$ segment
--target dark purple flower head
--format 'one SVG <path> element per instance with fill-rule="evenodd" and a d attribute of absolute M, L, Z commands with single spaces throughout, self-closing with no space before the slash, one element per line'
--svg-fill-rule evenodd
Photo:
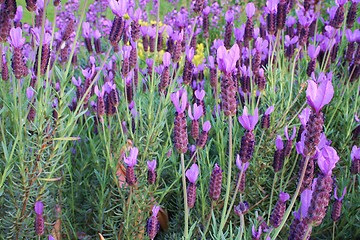
<path fill-rule="evenodd" d="M 206 121 L 203 123 L 203 127 L 202 128 L 204 132 L 210 132 L 208 131 L 212 128 L 211 127 L 210 121 Z"/>
<path fill-rule="evenodd" d="M 338 201 L 342 201 L 345 195 L 347 190 L 346 187 L 344 188 L 342 194 L 340 198 L 337 196 L 337 187 L 335 187 L 334 192 L 334 198 Z"/>
<path fill-rule="evenodd" d="M 229 23 L 233 22 L 234 18 L 234 13 L 230 8 L 225 14 L 225 19 L 227 23 Z"/>
<path fill-rule="evenodd" d="M 26 95 L 29 101 L 32 100 L 33 97 L 35 93 L 34 89 L 32 87 L 28 87 L 26 90 Z"/>
<path fill-rule="evenodd" d="M 286 126 L 284 131 L 286 139 L 289 140 L 293 140 L 295 138 L 296 134 L 296 128 L 294 125 L 293 130 L 291 137 L 289 137 L 288 132 L 288 126 Z"/>
<path fill-rule="evenodd" d="M 100 91 L 98 86 L 96 85 L 94 89 L 95 94 L 99 97 L 104 97 L 104 94 L 105 92 L 103 87 L 101 91 Z"/>
<path fill-rule="evenodd" d="M 236 165 L 240 171 L 243 171 L 245 173 L 248 168 L 250 164 L 249 161 L 245 163 L 244 164 L 240 158 L 240 156 L 241 155 L 237 154 L 236 161 Z"/>
<path fill-rule="evenodd" d="M 332 170 L 335 166 L 335 165 L 339 160 L 340 159 L 335 149 L 329 146 L 324 146 L 324 148 L 316 154 L 318 154 L 318 165 L 323 175 L 330 175 L 332 174 Z"/>
<path fill-rule="evenodd" d="M 270 115 L 274 110 L 274 106 L 271 106 L 267 108 L 264 114 L 266 115 Z"/>
<path fill-rule="evenodd" d="M 290 195 L 289 194 L 284 192 L 280 192 L 279 196 L 279 200 L 283 202 L 285 202 L 290 199 Z"/>
<path fill-rule="evenodd" d="M 251 2 L 247 4 L 245 8 L 245 11 L 248 18 L 252 18 L 254 16 L 256 9 L 254 3 Z"/>
<path fill-rule="evenodd" d="M 119 17 L 121 17 L 126 13 L 127 9 L 127 1 L 125 0 L 118 0 L 120 1 L 114 0 L 109 0 L 109 6 L 114 14 Z"/>
<path fill-rule="evenodd" d="M 42 202 L 43 201 L 36 201 L 35 204 L 34 209 L 36 214 L 38 215 L 42 215 L 43 213 L 44 206 Z"/>
<path fill-rule="evenodd" d="M 130 150 L 129 156 L 128 157 L 124 156 L 124 162 L 130 167 L 132 167 L 136 165 L 137 164 L 138 148 L 134 147 L 133 146 Z"/>
<path fill-rule="evenodd" d="M 186 172 L 186 176 L 189 181 L 189 182 L 194 183 L 195 183 L 198 177 L 199 171 L 198 165 L 197 164 L 193 164 Z"/>
<path fill-rule="evenodd" d="M 360 159 L 360 147 L 358 148 L 355 144 L 352 148 L 351 155 L 351 160 L 354 161 L 356 159 Z"/>
<path fill-rule="evenodd" d="M 317 46 L 316 49 L 314 45 L 309 45 L 308 50 L 308 54 L 311 59 L 316 59 L 320 51 L 320 46 Z"/>
<path fill-rule="evenodd" d="M 195 102 L 193 106 L 194 111 L 193 109 L 194 114 L 192 114 L 191 108 L 189 105 L 188 114 L 191 120 L 195 120 L 196 121 L 200 119 L 200 118 L 203 114 L 203 109 L 201 105 L 198 106 Z"/>
<path fill-rule="evenodd" d="M 318 84 L 317 84 L 312 80 L 308 80 L 308 87 L 306 91 L 308 105 L 309 104 L 315 112 L 319 112 L 324 106 L 330 102 L 334 94 L 334 89 L 332 84 L 331 81 L 324 81 Z"/>
<path fill-rule="evenodd" d="M 24 44 L 26 40 L 22 36 L 22 32 L 21 28 L 17 27 L 18 28 L 11 28 L 10 33 L 10 41 L 11 45 L 15 48 L 21 48 Z"/>
<path fill-rule="evenodd" d="M 284 149 L 284 145 L 282 139 L 280 135 L 277 135 L 277 137 L 275 141 L 276 148 L 277 150 L 281 150 Z"/>
<path fill-rule="evenodd" d="M 185 90 L 181 89 L 177 91 L 173 93 L 172 93 L 170 97 L 174 105 L 177 112 L 180 113 L 184 112 L 186 108 L 187 102 L 187 92 Z"/>
<path fill-rule="evenodd" d="M 151 161 L 147 161 L 147 165 L 149 170 L 154 171 L 155 171 L 157 165 L 157 161 L 155 159 Z"/>
<path fill-rule="evenodd" d="M 169 52 L 165 52 L 163 56 L 163 66 L 165 67 L 169 67 L 170 65 L 171 58 L 171 54 Z M 153 63 L 153 59 L 152 61 L 151 65 Z"/>
<path fill-rule="evenodd" d="M 258 121 L 258 108 L 255 108 L 254 113 L 253 115 L 250 115 L 249 116 L 247 107 L 245 106 L 243 111 L 243 115 L 238 117 L 238 119 L 240 123 L 246 130 L 251 131 L 254 129 Z"/>
<path fill-rule="evenodd" d="M 260 225 L 257 232 L 254 225 L 252 227 L 252 238 L 255 239 L 260 239 L 262 232 L 262 228 Z"/>
<path fill-rule="evenodd" d="M 234 34 L 236 41 L 243 41 L 244 36 L 245 32 L 245 24 L 243 24 L 238 28 L 234 28 Z"/>
<path fill-rule="evenodd" d="M 229 74 L 235 70 L 236 63 L 240 57 L 240 50 L 238 45 L 236 44 L 234 44 L 232 48 L 228 51 L 224 46 L 220 46 L 217 50 L 217 60 L 219 67 L 219 69 L 225 73 Z"/>
<path fill-rule="evenodd" d="M 311 109 L 307 107 L 305 108 L 304 108 L 300 114 L 299 113 L 298 117 L 301 123 L 305 128 L 306 126 L 306 125 L 310 116 L 311 112 Z"/>

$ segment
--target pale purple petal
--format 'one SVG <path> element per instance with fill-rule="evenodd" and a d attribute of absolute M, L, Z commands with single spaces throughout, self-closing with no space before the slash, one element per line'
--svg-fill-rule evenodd
<path fill-rule="evenodd" d="M 243 172 L 247 172 L 246 171 L 250 164 L 249 162 L 243 163 L 241 159 L 240 158 L 239 154 L 237 154 L 236 161 L 236 165 L 240 171 L 243 170 Z"/>
<path fill-rule="evenodd" d="M 205 121 L 203 124 L 203 131 L 208 132 L 210 132 L 208 131 L 212 128 L 211 127 L 210 121 Z"/>
<path fill-rule="evenodd" d="M 312 196 L 313 191 L 309 189 L 305 189 L 301 194 L 301 205 L 299 210 L 301 217 L 302 218 L 308 217 L 307 216 L 309 207 L 311 202 Z"/>
<path fill-rule="evenodd" d="M 285 202 L 290 199 L 290 195 L 289 194 L 284 192 L 280 192 L 279 196 L 279 200 L 283 202 Z"/>
<path fill-rule="evenodd" d="M 284 149 L 284 145 L 282 139 L 280 135 L 279 136 L 278 134 L 275 142 L 276 148 L 277 150 L 281 150 Z"/>
<path fill-rule="evenodd" d="M 247 4 L 245 8 L 245 11 L 248 18 L 252 18 L 254 16 L 256 9 L 254 3 L 251 2 Z"/>
<path fill-rule="evenodd" d="M 160 206 L 154 205 L 152 209 L 152 216 L 157 216 L 160 209 Z"/>
<path fill-rule="evenodd" d="M 307 122 L 310 116 L 311 112 L 310 108 L 306 107 L 298 116 L 299 119 L 301 123 L 305 128 L 307 123 Z"/>
<path fill-rule="evenodd" d="M 358 148 L 355 144 L 352 148 L 351 154 L 351 158 L 354 162 L 355 159 L 360 159 L 360 147 Z"/>
<path fill-rule="evenodd" d="M 269 106 L 265 112 L 265 115 L 270 115 L 274 110 L 274 106 L 270 106 L 270 108 Z"/>
<path fill-rule="evenodd" d="M 198 165 L 197 164 L 193 164 L 186 172 L 186 176 L 189 181 L 189 182 L 194 183 L 195 183 L 198 177 L 199 171 Z"/>
<path fill-rule="evenodd" d="M 202 101 L 204 99 L 206 92 L 203 90 L 199 90 L 199 89 L 195 91 L 195 96 L 198 100 Z"/>
<path fill-rule="evenodd" d="M 130 167 L 132 167 L 136 165 L 137 164 L 138 148 L 134 147 L 133 146 L 130 150 L 129 156 L 127 158 L 125 155 L 124 160 L 124 162 Z"/>
<path fill-rule="evenodd" d="M 318 165 L 320 169 L 324 175 L 330 175 L 332 174 L 332 170 L 335 166 L 335 165 L 339 160 L 340 159 L 335 149 L 329 146 L 325 146 L 321 151 L 322 152 L 318 152 Z"/>
<path fill-rule="evenodd" d="M 163 64 L 166 68 L 167 67 L 170 65 L 171 55 L 169 52 L 165 52 L 163 56 Z"/>
<path fill-rule="evenodd" d="M 147 165 L 149 170 L 154 171 L 155 171 L 157 165 L 157 161 L 155 159 L 151 161 L 147 161 Z"/>
<path fill-rule="evenodd" d="M 312 80 L 308 80 L 308 87 L 306 91 L 306 92 L 308 103 L 316 112 L 319 112 L 324 106 L 330 102 L 334 94 L 334 89 L 332 85 L 331 81 L 324 81 L 320 83 L 318 85 Z"/>
<path fill-rule="evenodd" d="M 28 87 L 26 90 L 26 95 L 29 101 L 32 99 L 35 93 L 34 89 L 32 87 Z"/>
<path fill-rule="evenodd" d="M 42 202 L 43 201 L 36 201 L 35 204 L 34 209 L 36 214 L 39 215 L 43 214 L 43 210 L 44 206 Z"/>

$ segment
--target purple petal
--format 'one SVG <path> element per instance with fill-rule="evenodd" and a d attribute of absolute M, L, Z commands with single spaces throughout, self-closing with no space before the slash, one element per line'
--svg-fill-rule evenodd
<path fill-rule="evenodd" d="M 157 216 L 160 209 L 160 206 L 154 205 L 152 209 L 152 216 Z"/>
<path fill-rule="evenodd" d="M 247 4 L 245 8 L 246 14 L 248 18 L 252 18 L 254 16 L 256 9 L 254 3 L 251 2 Z"/>
<path fill-rule="evenodd" d="M 276 141 L 275 142 L 276 148 L 277 150 L 281 150 L 285 147 L 284 146 L 282 139 L 280 135 L 277 135 Z"/>
<path fill-rule="evenodd" d="M 203 90 L 199 90 L 199 89 L 195 91 L 195 96 L 198 100 L 202 101 L 204 99 L 206 92 Z"/>
<path fill-rule="evenodd" d="M 34 209 L 36 214 L 39 215 L 43 214 L 43 210 L 44 206 L 42 202 L 43 201 L 36 201 L 35 204 Z"/>
<path fill-rule="evenodd" d="M 352 147 L 351 156 L 352 161 L 354 161 L 356 159 L 360 159 L 360 146 L 359 148 L 355 145 Z"/>
<path fill-rule="evenodd" d="M 238 117 L 238 120 L 243 127 L 247 130 L 249 131 L 253 130 L 251 128 L 251 124 L 249 118 L 247 107 L 245 106 L 243 111 L 243 115 Z"/>
<path fill-rule="evenodd" d="M 199 171 L 198 165 L 197 164 L 193 164 L 186 172 L 186 177 L 188 178 L 189 182 L 194 183 L 195 183 L 198 177 Z"/>
<path fill-rule="evenodd" d="M 340 159 L 335 149 L 329 146 L 325 146 L 321 151 L 322 152 L 318 152 L 318 165 L 320 169 L 324 175 L 330 175 L 332 174 L 332 170 L 335 166 L 335 165 L 339 160 Z"/>
<path fill-rule="evenodd" d="M 32 87 L 28 87 L 26 90 L 26 95 L 29 101 L 32 99 L 35 93 L 34 89 Z"/>
<path fill-rule="evenodd" d="M 309 189 L 305 189 L 301 194 L 301 205 L 299 210 L 301 217 L 302 218 L 308 217 L 307 216 L 309 207 L 311 202 L 312 196 L 313 191 Z"/>
<path fill-rule="evenodd" d="M 301 123 L 305 128 L 307 123 L 307 122 L 310 116 L 311 112 L 310 108 L 306 107 L 298 116 L 299 119 Z"/>
<path fill-rule="evenodd" d="M 274 106 L 269 106 L 271 107 L 267 108 L 266 112 L 265 110 L 265 115 L 270 115 L 274 110 Z"/>
<path fill-rule="evenodd" d="M 210 132 L 208 131 L 212 128 L 211 127 L 210 121 L 205 121 L 203 124 L 203 131 L 208 132 Z"/>
<path fill-rule="evenodd" d="M 163 64 L 166 68 L 167 67 L 170 65 L 171 55 L 169 52 L 165 52 L 163 56 Z"/>
<path fill-rule="evenodd" d="M 285 202 L 290 199 L 290 195 L 288 193 L 282 192 L 279 194 L 279 200 L 283 202 Z"/>
<path fill-rule="evenodd" d="M 149 170 L 154 171 L 155 170 L 157 165 L 157 161 L 155 159 L 151 161 L 147 161 L 147 165 Z"/>

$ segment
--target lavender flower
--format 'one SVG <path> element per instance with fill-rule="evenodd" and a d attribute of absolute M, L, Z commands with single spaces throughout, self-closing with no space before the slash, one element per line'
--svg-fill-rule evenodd
<path fill-rule="evenodd" d="M 202 132 L 197 140 L 197 142 L 196 143 L 199 148 L 204 148 L 205 145 L 207 141 L 208 137 L 208 132 L 210 131 L 211 127 L 211 125 L 209 121 L 205 121 L 203 124 L 202 128 Z"/>
<path fill-rule="evenodd" d="M 149 184 L 154 184 L 156 181 L 157 174 L 156 171 L 156 167 L 157 163 L 155 159 L 151 161 L 147 161 L 148 171 L 147 179 Z"/>
<path fill-rule="evenodd" d="M 198 177 L 199 171 L 197 164 L 193 164 L 186 172 L 186 176 L 189 182 L 189 184 L 187 188 L 187 202 L 189 209 L 193 208 L 195 204 L 196 198 L 196 185 L 195 183 Z"/>
<path fill-rule="evenodd" d="M 171 55 L 169 52 L 165 52 L 163 56 L 163 67 L 164 67 L 162 72 L 161 75 L 159 86 L 159 92 L 165 94 L 170 82 L 170 71 L 169 67 L 170 65 Z"/>
<path fill-rule="evenodd" d="M 239 154 L 237 154 L 236 161 L 236 165 L 240 171 L 238 178 L 240 177 L 241 171 L 242 173 L 239 185 L 239 192 L 243 192 L 245 191 L 246 183 L 246 172 L 250 164 L 249 162 L 244 163 L 241 159 Z"/>
<path fill-rule="evenodd" d="M 147 224 L 147 233 L 150 239 L 153 240 L 156 236 L 160 228 L 160 224 L 157 217 L 158 213 L 160 210 L 160 206 L 154 205 L 152 209 L 152 216 L 148 219 Z"/>
<path fill-rule="evenodd" d="M 238 119 L 240 123 L 243 127 L 244 128 L 248 131 L 253 131 L 258 121 L 258 108 L 255 108 L 254 113 L 253 115 L 250 115 L 246 106 L 245 106 L 243 111 L 243 115 L 238 117 Z"/>
<path fill-rule="evenodd" d="M 137 164 L 138 148 L 134 147 L 133 146 L 130 150 L 129 156 L 128 157 L 124 156 L 124 161 L 127 165 L 126 172 L 126 181 L 129 186 L 132 186 L 136 184 L 137 180 L 136 175 L 135 177 L 134 166 Z"/>
<path fill-rule="evenodd" d="M 284 134 L 285 132 L 285 136 L 287 140 L 285 147 L 284 152 L 285 157 L 289 157 L 290 156 L 293 144 L 293 140 L 295 139 L 296 133 L 296 128 L 294 125 L 293 130 L 291 137 L 289 137 L 288 132 L 288 126 L 286 126 L 285 129 Z"/>
<path fill-rule="evenodd" d="M 358 174 L 360 171 L 360 148 L 354 145 L 352 148 L 351 155 L 351 161 L 352 159 L 351 166 L 351 170 L 350 170 L 352 174 Z"/>
<path fill-rule="evenodd" d="M 187 102 L 187 92 L 183 89 L 180 90 L 174 93 L 172 93 L 170 97 L 175 107 L 176 111 L 175 119 L 174 124 L 174 141 L 176 149 L 181 153 L 185 153 L 187 150 L 188 141 L 187 128 L 186 118 L 184 112 L 186 108 Z"/>
<path fill-rule="evenodd" d="M 342 201 L 346 193 L 346 186 L 343 190 L 342 194 L 340 198 L 337 195 L 337 187 L 335 187 L 334 194 L 335 202 L 334 202 L 331 214 L 331 217 L 334 222 L 338 221 L 340 219 L 341 215 Z"/>
<path fill-rule="evenodd" d="M 190 105 L 189 107 L 188 114 L 191 120 L 192 120 L 192 124 L 191 135 L 195 141 L 198 139 L 199 135 L 199 123 L 198 121 L 203 114 L 203 111 L 202 106 L 198 106 L 195 102 L 193 106 L 194 112 L 194 114 L 192 114 Z"/>
<path fill-rule="evenodd" d="M 218 164 L 216 163 L 213 169 L 210 180 L 209 187 L 209 194 L 210 198 L 214 201 L 217 201 L 219 198 L 221 193 L 222 175 L 222 170 Z"/>
<path fill-rule="evenodd" d="M 261 128 L 266 129 L 268 129 L 270 126 L 270 115 L 274 110 L 274 106 L 269 106 L 271 107 L 268 107 L 262 117 L 261 122 Z"/>
<path fill-rule="evenodd" d="M 258 109 L 256 108 L 255 107 L 254 114 L 249 116 L 247 107 L 245 106 L 244 108 L 243 115 L 238 117 L 238 119 L 240 123 L 245 129 L 246 130 L 244 135 L 241 140 L 240 157 L 243 163 L 248 162 L 251 158 L 252 157 L 255 143 L 255 137 L 253 131 L 258 121 Z"/>
<path fill-rule="evenodd" d="M 284 145 L 282 139 L 280 135 L 278 135 L 275 142 L 276 148 L 276 150 L 274 154 L 274 159 L 273 164 L 274 172 L 277 172 L 281 170 L 283 166 L 284 162 Z"/>
<path fill-rule="evenodd" d="M 25 42 L 25 38 L 22 37 L 22 32 L 21 28 L 12 28 L 10 31 L 10 44 L 11 44 L 13 48 L 12 65 L 13 72 L 16 78 L 19 79 L 22 77 L 25 77 L 28 73 L 28 71 L 24 60 L 24 56 L 22 50 L 22 48 Z"/>
<path fill-rule="evenodd" d="M 260 225 L 257 232 L 254 225 L 252 227 L 252 240 L 259 240 L 261 236 L 262 232 L 262 228 Z"/>
<path fill-rule="evenodd" d="M 36 201 L 35 203 L 34 210 L 36 214 L 35 223 L 35 231 L 38 236 L 42 236 L 44 233 L 45 228 L 44 224 L 44 220 L 43 213 L 44 206 L 42 202 L 43 201 Z"/>
<path fill-rule="evenodd" d="M 270 222 L 272 226 L 276 228 L 280 226 L 280 224 L 282 221 L 286 208 L 286 201 L 289 200 L 290 196 L 288 193 L 282 192 L 279 195 L 279 199 L 276 204 L 270 218 Z"/>

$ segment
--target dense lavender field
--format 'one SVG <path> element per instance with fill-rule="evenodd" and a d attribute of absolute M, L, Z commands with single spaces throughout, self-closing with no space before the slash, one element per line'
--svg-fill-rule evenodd
<path fill-rule="evenodd" d="M 87 1 L 70 0 L 65 2 L 41 0 L 0 0 L 0 239 L 310 239 L 360 239 L 360 27 L 359 0 L 311 1 L 278 0 L 258 1 L 155 1 L 111 0 Z"/>

